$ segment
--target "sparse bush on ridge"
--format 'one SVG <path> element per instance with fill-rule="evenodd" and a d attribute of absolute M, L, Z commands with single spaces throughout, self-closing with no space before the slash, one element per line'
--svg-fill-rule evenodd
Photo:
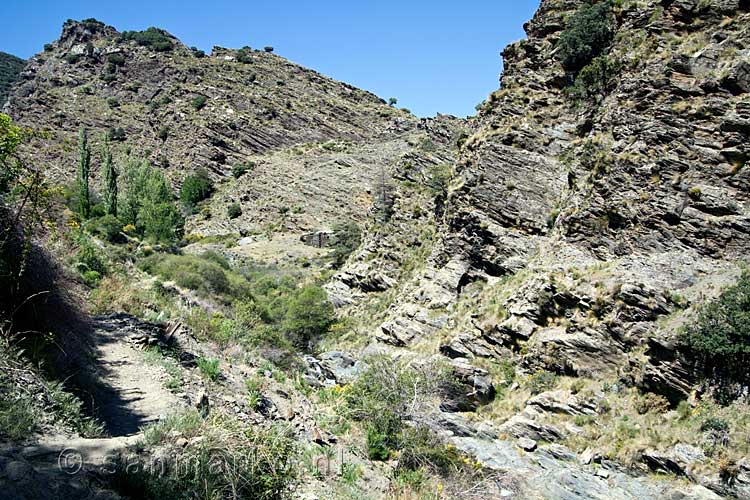
<path fill-rule="evenodd" d="M 247 64 L 252 62 L 252 48 L 245 46 L 237 51 L 236 56 L 236 60 L 241 63 Z"/>
<path fill-rule="evenodd" d="M 121 34 L 121 41 L 134 41 L 139 45 L 147 47 L 157 52 L 163 52 L 172 50 L 174 47 L 174 43 L 169 35 L 163 30 L 154 27 L 150 27 L 146 30 L 142 31 L 126 31 Z"/>

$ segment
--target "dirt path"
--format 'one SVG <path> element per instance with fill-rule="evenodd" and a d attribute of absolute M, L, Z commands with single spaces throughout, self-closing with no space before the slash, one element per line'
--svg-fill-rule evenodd
<path fill-rule="evenodd" d="M 143 352 L 128 340 L 132 335 L 157 334 L 158 330 L 152 325 L 140 322 L 131 316 L 120 314 L 114 314 L 95 318 L 95 326 L 92 338 L 94 345 L 94 374 L 98 383 L 94 396 L 98 416 L 104 423 L 109 434 L 114 437 L 137 434 L 143 426 L 177 410 L 184 404 L 177 396 L 165 388 L 165 381 L 169 378 L 166 372 L 161 366 L 146 364 Z"/>

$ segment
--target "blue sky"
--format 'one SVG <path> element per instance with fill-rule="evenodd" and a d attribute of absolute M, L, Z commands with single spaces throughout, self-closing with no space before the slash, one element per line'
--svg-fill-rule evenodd
<path fill-rule="evenodd" d="M 510 42 L 524 37 L 522 26 L 538 7 L 538 0 L 452 1 L 395 0 L 247 1 L 236 0 L 196 1 L 127 0 L 123 1 L 91 0 L 5 0 L 0 25 L 0 50 L 26 58 L 42 50 L 43 45 L 58 38 L 64 20 L 94 17 L 122 31 L 143 29 L 153 26 L 164 28 L 187 44 L 209 51 L 213 45 L 232 47 L 273 45 L 278 54 L 329 76 L 371 91 L 384 98 L 397 97 L 400 106 L 407 107 L 420 116 L 431 116 L 438 112 L 464 116 L 474 113 L 474 106 L 497 88 L 501 67 L 500 50 Z"/>

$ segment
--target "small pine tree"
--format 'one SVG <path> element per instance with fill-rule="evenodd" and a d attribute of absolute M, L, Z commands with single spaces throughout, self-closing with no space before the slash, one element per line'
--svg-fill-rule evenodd
<path fill-rule="evenodd" d="M 79 159 L 77 183 L 79 201 L 79 212 L 82 218 L 86 219 L 90 214 L 91 209 L 89 188 L 90 164 L 90 148 L 88 144 L 86 129 L 82 128 L 79 133 Z"/>
<path fill-rule="evenodd" d="M 398 101 L 397 98 L 393 97 L 391 97 L 388 99 L 388 103 L 390 106 L 394 106 L 396 105 Z"/>
<path fill-rule="evenodd" d="M 375 196 L 376 208 L 379 214 L 380 221 L 383 223 L 387 222 L 390 218 L 392 213 L 394 202 L 394 187 L 385 171 L 385 169 L 381 168 L 375 184 Z"/>
<path fill-rule="evenodd" d="M 118 190 L 117 179 L 118 175 L 114 165 L 107 135 L 104 135 L 102 154 L 102 174 L 104 182 L 104 202 L 106 215 L 107 214 L 117 217 L 117 204 Z"/>

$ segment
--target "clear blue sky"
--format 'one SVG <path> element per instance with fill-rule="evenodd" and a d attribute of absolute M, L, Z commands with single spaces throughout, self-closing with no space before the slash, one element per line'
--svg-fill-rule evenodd
<path fill-rule="evenodd" d="M 208 52 L 213 45 L 232 47 L 273 45 L 278 54 L 329 76 L 371 91 L 384 98 L 397 97 L 400 106 L 407 107 L 420 116 L 431 116 L 438 112 L 464 116 L 474 113 L 474 106 L 497 88 L 501 64 L 499 53 L 505 45 L 524 36 L 522 26 L 538 7 L 539 0 L 500 0 L 460 1 L 387 0 L 373 1 L 351 0 L 290 1 L 248 0 L 185 1 L 165 0 L 4 0 L 0 22 L 0 50 L 25 58 L 41 51 L 44 44 L 59 38 L 62 24 L 68 18 L 79 19 L 94 17 L 121 30 L 138 30 L 153 26 L 164 28 L 190 46 L 196 46 Z"/>

